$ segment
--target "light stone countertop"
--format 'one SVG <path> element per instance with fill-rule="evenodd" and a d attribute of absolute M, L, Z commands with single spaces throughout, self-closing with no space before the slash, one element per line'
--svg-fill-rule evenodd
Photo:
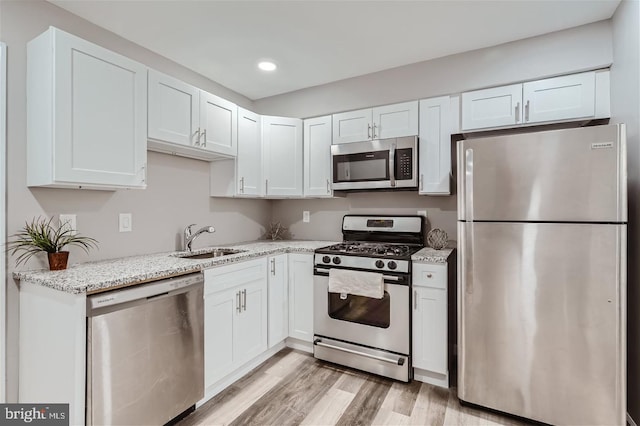
<path fill-rule="evenodd" d="M 424 263 L 430 263 L 443 264 L 447 263 L 449 257 L 456 247 L 456 241 L 448 241 L 447 247 L 443 249 L 439 250 L 434 249 L 430 247 L 425 247 L 416 253 L 411 256 L 413 262 Z"/>
<path fill-rule="evenodd" d="M 277 241 L 266 241 L 266 240 L 217 246 L 215 248 L 231 248 L 244 251 L 236 254 L 206 259 L 188 259 L 177 257 L 186 252 L 168 252 L 69 265 L 67 270 L 57 271 L 42 270 L 14 272 L 14 278 L 65 292 L 74 294 L 93 293 L 194 272 L 226 264 L 244 261 L 272 254 L 287 253 L 313 253 L 315 249 L 337 243 L 333 241 L 303 241 L 299 240 Z M 210 251 L 213 247 L 192 250 L 194 254 Z"/>

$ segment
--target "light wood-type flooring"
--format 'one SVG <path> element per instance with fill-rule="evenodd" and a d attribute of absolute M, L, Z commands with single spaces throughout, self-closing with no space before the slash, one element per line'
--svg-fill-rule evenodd
<path fill-rule="evenodd" d="M 453 390 L 449 390 L 414 381 L 407 384 L 316 360 L 309 354 L 286 348 L 278 353 L 209 401 L 179 423 L 180 426 L 195 425 L 346 425 L 427 425 L 431 426 L 454 425 L 525 425 L 521 421 L 481 410 L 461 406 Z"/>

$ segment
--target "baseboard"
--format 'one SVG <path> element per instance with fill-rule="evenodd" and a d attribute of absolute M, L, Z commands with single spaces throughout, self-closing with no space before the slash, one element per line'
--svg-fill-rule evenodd
<path fill-rule="evenodd" d="M 286 346 L 295 349 L 303 351 L 308 353 L 313 354 L 313 343 L 290 337 L 286 339 Z"/>
<path fill-rule="evenodd" d="M 628 425 L 633 426 L 638 426 L 636 422 L 633 419 L 629 413 L 627 411 L 627 415 L 626 416 Z"/>
<path fill-rule="evenodd" d="M 417 368 L 414 367 L 414 380 L 426 383 L 445 388 L 449 388 L 449 379 L 448 374 L 441 374 Z"/>
<path fill-rule="evenodd" d="M 196 403 L 196 409 L 204 404 L 219 393 L 223 391 L 232 384 L 274 355 L 285 347 L 284 340 L 246 363 L 229 374 L 214 384 L 205 389 L 205 394 L 203 399 Z"/>

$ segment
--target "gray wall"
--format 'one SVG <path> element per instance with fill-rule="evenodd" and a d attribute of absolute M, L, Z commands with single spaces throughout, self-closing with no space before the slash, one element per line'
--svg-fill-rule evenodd
<path fill-rule="evenodd" d="M 611 28 L 610 20 L 497 46 L 441 58 L 256 101 L 255 108 L 264 113 L 289 116 L 309 117 L 352 109 L 456 93 L 467 90 L 610 66 L 613 60 Z M 454 195 L 447 197 L 420 196 L 414 193 L 349 194 L 346 198 L 331 200 L 296 200 L 274 201 L 272 218 L 289 227 L 296 238 L 319 239 L 323 238 L 340 239 L 340 226 L 342 215 L 350 213 L 416 214 L 417 210 L 426 210 L 430 226 L 444 229 L 451 239 L 456 239 L 456 200 Z M 302 213 L 305 209 L 311 212 L 310 223 L 302 223 Z"/>
<path fill-rule="evenodd" d="M 8 45 L 8 82 L 7 189 L 8 195 L 7 234 L 15 233 L 27 219 L 41 215 L 51 216 L 61 213 L 76 213 L 79 232 L 99 239 L 100 249 L 87 255 L 80 251 L 72 251 L 70 263 L 147 253 L 175 250 L 179 232 L 188 223 L 211 224 L 218 229 L 212 236 L 204 235 L 195 246 L 259 239 L 271 217 L 271 205 L 269 201 L 253 200 L 223 200 L 209 198 L 209 165 L 205 162 L 154 153 L 148 154 L 148 189 L 140 191 L 100 191 L 27 188 L 25 168 L 26 160 L 26 43 L 52 25 L 129 57 L 158 70 L 174 76 L 251 109 L 251 101 L 189 70 L 98 27 L 49 3 L 41 1 L 1 1 L 0 39 Z M 7 399 L 14 402 L 17 397 L 18 343 L 18 291 L 15 281 L 8 276 L 7 327 L 7 378 L 8 382 Z M 118 213 L 133 213 L 133 233 L 118 233 Z M 14 269 L 15 262 L 11 257 L 8 261 L 8 274 Z M 34 261 L 26 267 L 35 268 L 45 265 L 39 261 Z"/>
<path fill-rule="evenodd" d="M 501 45 L 414 64 L 268 98 L 258 100 L 254 103 L 256 112 L 304 118 L 323 115 L 336 112 L 444 95 L 485 87 L 495 86 L 560 74 L 610 66 L 612 62 L 611 21 L 602 21 L 579 27 Z M 465 29 L 452 26 L 452 30 L 461 31 Z M 427 39 L 426 43 L 438 42 Z"/>
<path fill-rule="evenodd" d="M 613 18 L 613 43 L 614 63 L 611 69 L 611 83 L 612 122 L 622 122 L 627 124 L 629 215 L 628 242 L 628 316 L 628 350 L 627 354 L 628 370 L 628 388 L 627 409 L 636 424 L 640 423 L 640 312 L 637 307 L 640 300 L 640 265 L 638 261 L 640 254 L 640 193 L 640 47 L 640 2 L 631 0 L 623 0 Z"/>

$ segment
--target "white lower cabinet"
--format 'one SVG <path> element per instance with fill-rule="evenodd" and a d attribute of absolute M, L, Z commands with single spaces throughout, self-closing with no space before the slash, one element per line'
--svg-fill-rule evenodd
<path fill-rule="evenodd" d="M 446 264 L 425 264 L 413 263 L 413 322 L 412 327 L 413 335 L 412 354 L 414 373 L 414 379 L 443 387 L 448 387 L 449 376 L 448 367 L 448 339 L 447 274 L 448 269 Z"/>
<path fill-rule="evenodd" d="M 312 342 L 313 334 L 313 254 L 301 253 L 291 253 L 289 256 L 289 337 L 295 338 L 303 341 Z"/>
<path fill-rule="evenodd" d="M 204 271 L 205 279 L 204 291 L 205 321 L 205 388 L 212 386 L 246 362 L 267 350 L 267 326 L 268 322 L 267 309 L 267 258 L 262 258 L 211 269 Z"/>
<path fill-rule="evenodd" d="M 268 257 L 268 305 L 269 309 L 268 314 L 269 319 L 268 338 L 268 346 L 270 348 L 283 341 L 288 337 L 288 255 L 285 254 Z"/>

